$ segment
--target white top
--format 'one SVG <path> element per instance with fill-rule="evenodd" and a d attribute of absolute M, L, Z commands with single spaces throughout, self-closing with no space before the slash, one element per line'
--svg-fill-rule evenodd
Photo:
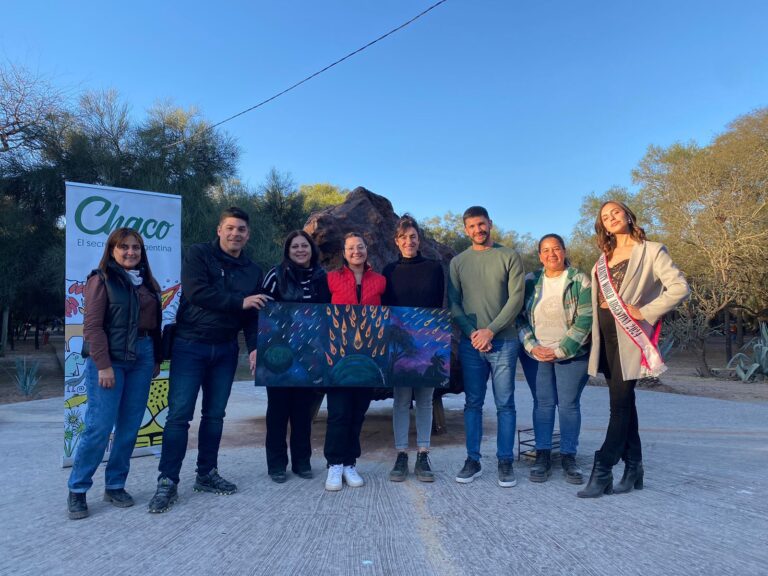
<path fill-rule="evenodd" d="M 551 278 L 544 275 L 543 279 L 541 296 L 533 311 L 535 331 L 535 336 L 541 346 L 549 348 L 557 348 L 568 329 L 563 302 L 563 293 L 567 276 L 564 271 L 559 276 Z"/>

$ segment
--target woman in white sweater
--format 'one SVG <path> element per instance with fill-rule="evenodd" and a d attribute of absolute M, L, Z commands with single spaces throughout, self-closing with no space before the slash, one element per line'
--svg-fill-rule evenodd
<path fill-rule="evenodd" d="M 637 225 L 634 213 L 621 201 L 608 201 L 601 206 L 595 225 L 597 241 L 602 253 L 592 272 L 593 338 L 588 373 L 594 377 L 599 370 L 605 375 L 610 395 L 610 420 L 603 445 L 595 454 L 594 467 L 587 487 L 576 495 L 585 498 L 596 497 L 614 492 L 623 493 L 642 488 L 644 473 L 634 389 L 637 379 L 646 376 L 656 376 L 666 369 L 656 345 L 663 315 L 671 311 L 688 296 L 689 288 L 683 274 L 672 261 L 665 246 L 659 243 L 647 241 L 644 230 Z M 625 460 L 625 471 L 620 482 L 613 487 L 612 467 L 621 459 Z"/>

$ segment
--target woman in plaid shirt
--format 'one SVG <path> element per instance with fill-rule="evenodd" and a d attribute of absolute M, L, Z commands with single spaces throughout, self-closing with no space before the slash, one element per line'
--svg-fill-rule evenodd
<path fill-rule="evenodd" d="M 563 239 L 558 234 L 547 234 L 539 241 L 538 252 L 543 268 L 527 275 L 525 282 L 525 301 L 517 323 L 521 342 L 520 360 L 534 400 L 533 421 L 537 456 L 536 461 L 530 472 L 530 481 L 545 482 L 551 474 L 551 452 L 556 406 L 559 412 L 561 461 L 566 481 L 573 484 L 583 484 L 583 472 L 575 461 L 581 424 L 580 397 L 588 378 L 587 372 L 592 322 L 591 285 L 590 277 L 569 264 Z"/>

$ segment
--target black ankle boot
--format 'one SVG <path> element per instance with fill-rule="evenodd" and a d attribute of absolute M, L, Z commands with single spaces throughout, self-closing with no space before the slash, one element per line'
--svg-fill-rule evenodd
<path fill-rule="evenodd" d="M 624 472 L 621 481 L 615 485 L 613 489 L 614 493 L 618 494 L 630 492 L 633 489 L 639 490 L 643 489 L 644 471 L 642 461 L 636 461 L 626 460 Z"/>
<path fill-rule="evenodd" d="M 536 461 L 530 471 L 529 478 L 531 482 L 545 482 L 551 474 L 551 450 L 547 449 L 537 450 Z"/>
<path fill-rule="evenodd" d="M 599 456 L 599 452 L 595 452 L 595 456 L 593 469 L 588 483 L 584 490 L 578 492 L 577 496 L 581 498 L 596 498 L 606 494 L 612 494 L 613 490 L 613 485 L 612 466 L 607 466 L 602 463 Z"/>
<path fill-rule="evenodd" d="M 75 493 L 70 491 L 68 498 L 68 510 L 69 518 L 74 520 L 79 519 L 86 518 L 89 514 L 86 499 L 86 493 Z"/>

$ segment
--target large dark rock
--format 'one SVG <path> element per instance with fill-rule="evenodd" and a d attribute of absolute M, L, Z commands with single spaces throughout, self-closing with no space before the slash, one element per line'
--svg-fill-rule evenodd
<path fill-rule="evenodd" d="M 395 213 L 389 200 L 362 187 L 358 187 L 349 193 L 342 204 L 312 214 L 305 225 L 304 230 L 312 236 L 320 251 L 320 261 L 324 268 L 329 271 L 340 268 L 343 263 L 343 238 L 349 232 L 361 233 L 368 247 L 368 260 L 375 271 L 381 272 L 385 265 L 397 259 L 399 252 L 394 241 L 394 229 L 399 216 Z M 429 238 L 421 237 L 420 242 L 420 250 L 423 256 L 441 261 L 443 265 L 447 285 L 449 261 L 456 254 L 452 249 Z M 457 360 L 457 340 L 458 334 L 455 330 L 452 343 L 450 392 L 460 393 L 463 389 L 460 369 Z"/>
<path fill-rule="evenodd" d="M 395 213 L 389 200 L 362 187 L 357 187 L 347 195 L 344 203 L 315 213 L 311 215 L 304 228 L 313 238 L 320 251 L 321 263 L 328 271 L 342 267 L 343 239 L 348 232 L 356 232 L 362 234 L 368 247 L 368 260 L 374 270 L 380 272 L 386 264 L 396 260 L 399 253 L 394 242 L 394 229 L 399 216 Z M 421 253 L 426 257 L 442 261 L 447 275 L 449 261 L 455 254 L 452 249 L 429 238 L 421 238 L 420 247 Z"/>

